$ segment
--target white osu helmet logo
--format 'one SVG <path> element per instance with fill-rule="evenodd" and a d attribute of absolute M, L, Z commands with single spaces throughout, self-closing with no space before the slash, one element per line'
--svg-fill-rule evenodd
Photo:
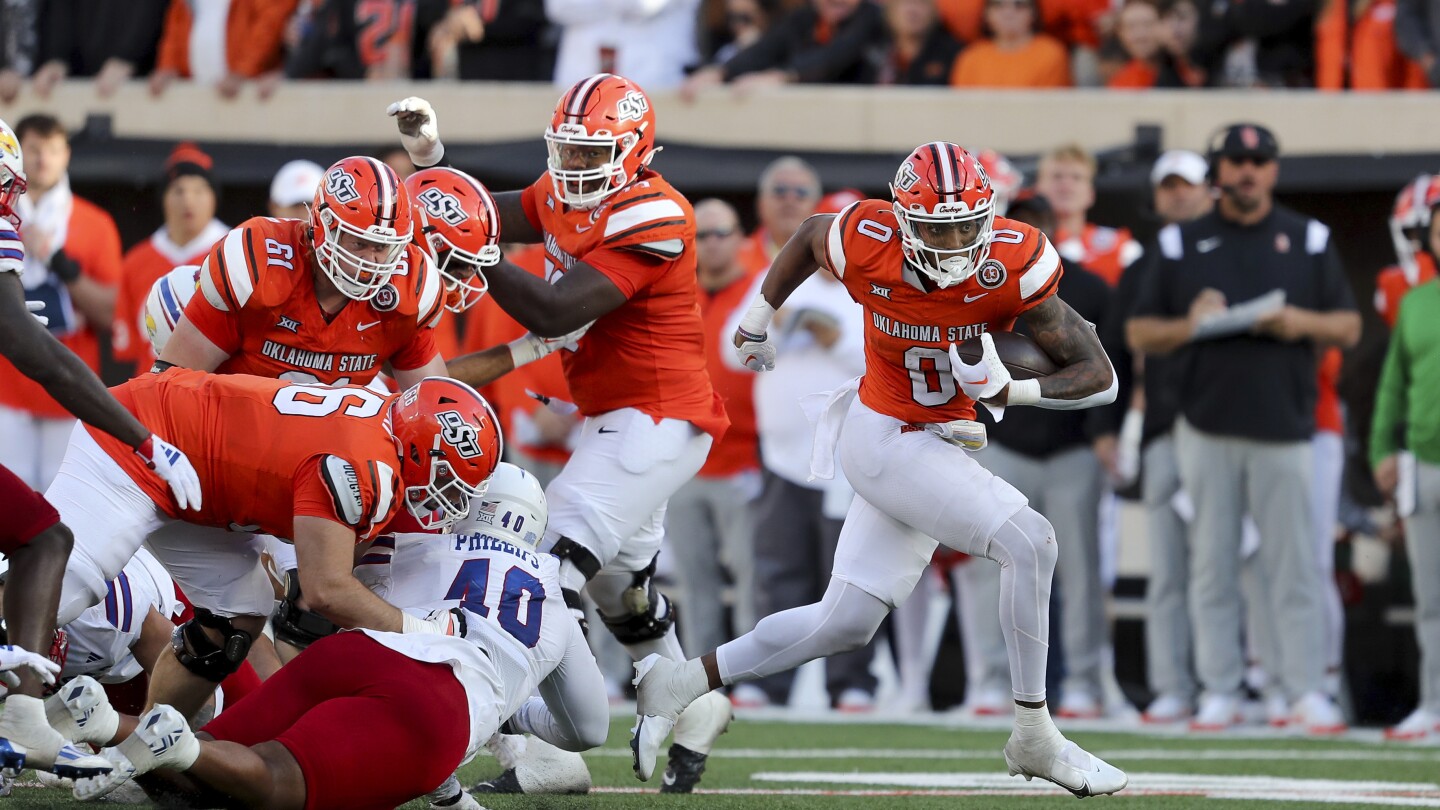
<path fill-rule="evenodd" d="M 462 458 L 472 458 L 483 453 L 478 442 L 478 433 L 474 427 L 466 422 L 458 411 L 443 411 L 436 415 L 442 427 L 441 436 L 445 442 L 453 446 Z"/>
<path fill-rule="evenodd" d="M 631 90 L 617 104 L 617 111 L 621 120 L 642 120 L 644 115 L 649 109 L 648 101 L 642 93 Z"/>

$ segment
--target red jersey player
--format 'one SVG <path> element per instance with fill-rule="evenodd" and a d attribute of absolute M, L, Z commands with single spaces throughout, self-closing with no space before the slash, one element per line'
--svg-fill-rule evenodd
<path fill-rule="evenodd" d="M 713 442 L 729 424 L 707 373 L 696 275 L 694 214 L 688 201 L 649 165 L 656 152 L 656 118 L 643 89 L 621 76 L 597 73 L 564 92 L 544 133 L 549 152 L 547 171 L 524 191 L 495 194 L 504 242 L 545 243 L 548 279 L 540 279 L 504 261 L 485 270 L 491 296 L 508 313 L 537 336 L 559 337 L 591 324 L 574 349 L 561 355 L 572 399 L 587 418 L 570 460 L 546 490 L 552 516 L 541 549 L 562 557 L 561 582 L 572 605 L 584 586 L 612 633 L 637 659 L 654 652 L 681 659 L 672 604 L 650 582 L 663 532 L 663 515 L 669 496 L 700 469 Z M 729 721 L 729 702 L 715 694 L 686 717 L 672 749 L 670 790 L 687 791 L 697 782 L 711 743 Z M 444 158 L 433 109 L 420 98 L 392 104 L 406 146 L 417 166 L 430 166 Z M 484 352 L 454 360 L 452 374 L 475 385 L 493 379 L 495 352 Z M 504 363 L 533 359 L 513 350 Z"/>
<path fill-rule="evenodd" d="M 1062 270 L 1055 247 L 1034 227 L 995 216 L 994 189 L 979 161 L 955 144 L 938 142 L 921 145 L 902 163 L 891 187 L 895 202 L 857 201 L 836 216 L 812 216 L 783 248 L 734 339 L 742 360 L 757 370 L 773 369 L 775 354 L 767 329 L 775 310 L 819 265 L 831 272 L 866 309 L 866 371 L 859 384 L 833 391 L 817 427 L 812 471 L 832 476 L 835 444 L 848 481 L 857 493 L 842 528 L 830 584 L 821 602 L 772 615 L 747 634 L 698 659 L 679 664 L 653 656 L 637 663 L 638 719 L 633 744 L 637 776 L 649 779 L 657 750 L 675 717 L 693 698 L 719 687 L 761 677 L 866 643 L 892 608 L 908 597 L 939 543 L 1001 564 L 1001 617 L 1010 659 L 1017 723 L 1004 752 L 1010 772 L 1052 781 L 1081 796 L 1116 792 L 1128 782 L 1124 774 L 1065 739 L 1052 723 L 1045 702 L 1049 594 L 1057 541 L 1052 527 L 1015 488 L 982 467 L 962 450 L 984 445 L 983 427 L 972 421 L 976 401 L 987 403 L 1000 419 L 1003 407 L 1026 404 L 1067 410 L 1114 401 L 1114 372 L 1091 326 L 1054 295 Z M 989 332 L 1008 328 L 1022 317 L 1059 370 L 1038 380 L 1014 380 L 996 355 Z M 954 344 L 978 335 L 985 354 L 973 366 L 960 359 Z"/>
<path fill-rule="evenodd" d="M 386 397 L 366 388 L 297 384 L 245 375 L 217 375 L 172 368 L 161 374 L 140 377 L 112 390 L 136 417 L 163 426 L 196 465 L 205 497 L 202 509 L 183 517 L 200 526 L 257 530 L 293 541 L 308 605 L 341 626 L 424 630 L 369 593 L 351 574 L 355 544 L 371 540 L 402 506 L 425 528 L 443 528 L 463 516 L 499 461 L 500 437 L 487 403 L 468 386 L 446 378 L 427 378 L 399 395 Z M 177 631 L 174 654 L 162 656 L 152 677 L 151 695 L 168 694 L 183 712 L 194 712 L 217 683 L 239 667 L 273 604 L 269 579 L 256 565 L 252 539 L 236 532 L 171 538 L 151 532 L 181 517 L 175 500 L 116 439 L 91 431 L 77 431 L 49 496 L 75 536 L 75 551 L 66 572 L 59 619 L 64 624 L 105 597 L 107 584 L 148 537 L 150 549 L 194 604 L 196 618 Z"/>
<path fill-rule="evenodd" d="M 109 767 L 74 748 L 48 726 L 40 697 L 46 680 L 53 681 L 53 674 L 31 671 L 35 651 L 50 649 L 64 572 L 71 549 L 70 534 L 51 505 L 14 474 L 0 466 L 0 510 L 6 517 L 0 525 L 0 550 L 9 558 L 11 574 L 3 599 L 11 651 L 0 651 L 0 670 L 17 669 L 18 685 L 13 687 L 0 720 L 0 768 L 17 771 L 27 766 L 73 777 Z M 0 353 L 85 423 L 113 435 L 173 487 L 180 504 L 200 507 L 201 493 L 196 473 L 184 455 L 155 435 L 107 393 L 104 386 L 86 364 L 61 344 L 28 312 L 21 277 L 25 249 L 17 231 L 22 223 L 13 206 L 27 187 L 20 144 L 7 124 L 0 120 Z"/>
<path fill-rule="evenodd" d="M 1424 248 L 1431 212 L 1431 205 L 1440 200 L 1440 175 L 1421 174 L 1405 186 L 1398 195 L 1388 223 L 1395 248 L 1398 264 L 1383 268 L 1377 276 L 1374 304 L 1378 313 L 1389 327 L 1393 328 L 1399 312 L 1400 301 L 1410 289 L 1435 277 L 1436 271 L 1434 260 Z"/>

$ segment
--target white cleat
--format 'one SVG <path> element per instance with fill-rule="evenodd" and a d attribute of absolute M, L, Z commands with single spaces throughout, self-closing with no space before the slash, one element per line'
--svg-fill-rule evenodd
<path fill-rule="evenodd" d="M 84 753 L 66 740 L 61 734 L 48 724 L 44 702 L 38 698 L 18 694 L 9 696 L 0 715 L 0 768 L 6 775 L 15 776 L 25 768 L 47 771 L 62 777 L 79 778 L 103 774 L 109 771 L 110 765 L 100 757 Z"/>
<path fill-rule="evenodd" d="M 485 744 L 485 748 L 496 760 L 503 770 L 510 770 L 515 768 L 520 761 L 527 749 L 527 738 L 522 734 L 506 734 L 496 731 Z"/>
<path fill-rule="evenodd" d="M 440 787 L 433 791 L 425 797 L 431 810 L 486 810 L 468 793 L 464 789 L 456 776 L 452 774 Z"/>
<path fill-rule="evenodd" d="M 1079 798 L 1116 793 L 1129 783 L 1126 774 L 1059 735 L 1029 744 L 1013 735 L 1003 751 L 1010 775 L 1023 775 L 1027 781 L 1037 777 L 1061 786 Z"/>
<path fill-rule="evenodd" d="M 682 697 L 675 689 L 676 676 L 683 663 L 670 660 L 655 653 L 634 664 L 636 676 L 633 682 L 637 689 L 637 721 L 632 730 L 631 746 L 633 757 L 633 769 L 638 779 L 648 782 L 653 775 L 658 754 L 675 725 L 678 717 L 694 701 L 695 697 Z"/>
<path fill-rule="evenodd" d="M 183 716 L 173 708 L 164 704 L 156 706 L 139 718 L 139 724 L 134 732 L 116 747 L 103 749 L 102 754 L 115 768 L 109 773 L 95 778 L 77 780 L 74 792 L 76 798 L 83 801 L 96 799 L 109 793 L 135 777 L 157 769 L 187 770 L 200 755 L 200 745 Z"/>
<path fill-rule="evenodd" d="M 45 704 L 47 717 L 51 726 L 70 740 L 101 746 L 109 745 L 118 730 L 119 715 L 111 706 L 102 685 L 89 676 L 80 676 L 63 685 L 56 694 L 46 699 Z"/>
<path fill-rule="evenodd" d="M 584 794 L 589 792 L 592 782 L 587 763 L 580 754 L 563 750 L 535 737 L 524 739 L 523 752 L 511 767 L 495 778 L 473 785 L 469 791 L 478 795 L 498 793 L 506 794 L 556 795 L 561 794 Z"/>

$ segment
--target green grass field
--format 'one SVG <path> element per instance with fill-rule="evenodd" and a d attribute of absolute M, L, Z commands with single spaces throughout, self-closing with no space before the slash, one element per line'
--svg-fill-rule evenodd
<path fill-rule="evenodd" d="M 575 797 L 481 797 L 491 810 L 624 810 L 692 804 L 712 810 L 808 810 L 825 807 L 873 807 L 879 804 L 899 810 L 935 810 L 958 807 L 1072 808 L 1076 800 L 1055 786 L 1008 777 L 1000 753 L 1008 732 L 948 726 L 874 723 L 798 723 L 739 719 L 713 756 L 699 796 L 661 796 L 631 776 L 627 718 L 616 717 L 607 746 L 587 755 L 597 789 L 591 795 Z M 1329 741 L 1273 736 L 1207 738 L 1073 731 L 1069 735 L 1129 773 L 1132 785 L 1118 796 L 1094 800 L 1160 808 L 1196 807 L 1207 804 L 1220 808 L 1440 807 L 1440 747 L 1388 745 L 1363 741 L 1374 734 Z M 8 801 L 13 807 L 82 807 L 63 790 L 19 786 Z M 462 772 L 467 784 L 499 772 L 493 761 L 483 754 Z M 357 770 L 383 767 L 383 761 L 356 763 Z"/>

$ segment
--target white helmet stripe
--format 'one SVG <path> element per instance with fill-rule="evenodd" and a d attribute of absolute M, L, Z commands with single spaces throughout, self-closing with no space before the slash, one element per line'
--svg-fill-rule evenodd
<path fill-rule="evenodd" d="M 366 156 L 364 159 L 368 162 L 375 174 L 376 184 L 379 194 L 375 209 L 376 222 L 377 226 L 393 227 L 398 216 L 396 209 L 397 195 L 391 181 L 396 179 L 391 169 L 382 162 L 375 158 Z"/>
<path fill-rule="evenodd" d="M 590 77 L 577 87 L 570 97 L 566 112 L 567 117 L 579 118 L 584 115 L 585 101 L 595 86 L 611 75 L 607 73 L 601 73 Z"/>

